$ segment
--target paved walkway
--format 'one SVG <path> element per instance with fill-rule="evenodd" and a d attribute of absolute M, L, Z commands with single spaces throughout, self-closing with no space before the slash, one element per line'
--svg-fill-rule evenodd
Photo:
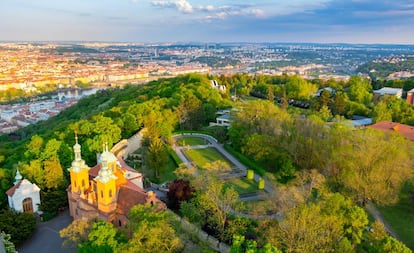
<path fill-rule="evenodd" d="M 211 143 L 207 145 L 201 145 L 186 147 L 187 146 L 181 147 L 174 146 L 173 149 L 188 168 L 194 167 L 191 162 L 183 153 L 182 150 L 190 148 L 191 149 L 195 148 L 198 149 L 202 148 L 213 147 L 216 149 L 232 163 L 234 164 L 236 168 L 240 169 L 245 176 L 247 173 L 247 167 L 241 163 L 229 153 L 224 149 L 223 145 L 218 143 L 215 139 L 209 136 L 202 134 L 193 133 L 190 135 L 176 135 L 172 137 L 176 139 L 188 137 L 194 137 L 203 138 Z M 271 183 L 265 181 L 265 191 L 270 194 L 274 192 L 273 186 L 271 188 Z M 259 196 L 255 197 L 250 195 L 249 201 L 254 200 L 258 200 L 263 199 L 263 196 Z M 257 183 L 261 178 L 261 177 L 255 173 L 254 179 Z"/>
<path fill-rule="evenodd" d="M 39 222 L 36 227 L 34 234 L 21 246 L 17 249 L 19 253 L 64 253 L 75 252 L 75 250 L 64 249 L 61 247 L 63 240 L 59 235 L 59 231 L 64 228 L 68 226 L 72 221 L 72 217 L 69 216 L 69 211 L 67 210 L 48 222 Z"/>
<path fill-rule="evenodd" d="M 395 238 L 399 239 L 398 235 L 394 232 L 387 222 L 384 221 L 381 215 L 381 214 L 372 202 L 369 201 L 366 205 L 366 210 L 373 216 L 375 220 L 379 221 L 384 224 L 384 227 L 387 232 L 392 236 Z"/>

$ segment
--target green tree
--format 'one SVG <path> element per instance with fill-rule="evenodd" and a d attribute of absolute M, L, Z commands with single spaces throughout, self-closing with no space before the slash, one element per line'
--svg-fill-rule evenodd
<path fill-rule="evenodd" d="M 136 119 L 132 114 L 128 113 L 124 113 L 122 116 L 122 120 L 124 124 L 122 135 L 127 138 L 131 136 L 138 130 L 140 126 L 137 123 Z"/>
<path fill-rule="evenodd" d="M 59 232 L 60 237 L 64 239 L 62 246 L 65 247 L 73 248 L 80 244 L 85 243 L 88 239 L 88 235 L 91 229 L 92 224 L 92 220 L 78 219 L 76 220 L 75 220 L 65 228 L 61 229 Z"/>
<path fill-rule="evenodd" d="M 332 107 L 332 111 L 334 115 L 344 115 L 346 111 L 347 99 L 347 94 L 341 91 L 337 91 L 333 100 Z"/>
<path fill-rule="evenodd" d="M 319 115 L 322 120 L 325 121 L 329 121 L 332 117 L 333 116 L 330 109 L 329 110 L 328 106 L 324 105 L 320 108 L 319 113 Z"/>
<path fill-rule="evenodd" d="M 85 242 L 80 244 L 78 252 L 82 253 L 93 252 L 116 252 L 119 245 L 117 238 L 117 229 L 110 223 L 103 221 L 99 220 L 94 222 L 90 231 L 88 235 L 88 240 Z"/>
<path fill-rule="evenodd" d="M 1 231 L 0 236 L 0 240 L 2 240 L 2 245 L 4 246 L 5 252 L 6 253 L 16 253 L 17 251 L 16 252 L 15 246 L 11 240 L 11 236 L 10 235 L 5 233 Z"/>
<path fill-rule="evenodd" d="M 154 138 L 156 139 L 151 139 L 151 141 L 150 145 L 148 149 L 147 160 L 149 168 L 154 171 L 155 177 L 159 178 L 161 172 L 165 170 L 167 165 L 168 157 L 168 153 L 166 149 L 164 144 L 160 138 Z"/>
<path fill-rule="evenodd" d="M 349 98 L 353 101 L 366 105 L 371 102 L 372 98 L 372 88 L 370 84 L 368 79 L 362 79 L 361 77 L 357 76 L 352 76 L 348 82 L 349 89 L 348 92 Z"/>
<path fill-rule="evenodd" d="M 22 243 L 31 236 L 34 231 L 36 223 L 34 216 L 31 214 L 25 213 L 21 213 L 13 210 L 9 210 L 5 209 L 0 211 L 0 231 L 4 231 L 6 234 L 10 234 L 12 242 L 16 245 L 20 245 Z"/>
<path fill-rule="evenodd" d="M 274 103 L 275 96 L 274 95 L 274 91 L 272 86 L 269 86 L 267 92 L 267 99 L 272 103 Z"/>
<path fill-rule="evenodd" d="M 285 252 L 329 252 L 334 249 L 338 242 L 340 241 L 342 232 L 342 222 L 338 217 L 323 214 L 319 205 L 315 204 L 309 204 L 304 206 L 295 208 L 287 213 L 285 218 L 279 224 L 276 230 L 276 236 L 270 242 L 271 244 L 275 243 L 280 248 L 284 249 Z"/>
<path fill-rule="evenodd" d="M 244 236 L 238 235 L 234 235 L 233 237 L 232 244 L 230 249 L 230 253 L 255 253 L 253 252 L 262 253 L 281 253 L 283 252 L 270 244 L 265 244 L 262 248 L 258 248 L 256 242 L 252 240 L 246 240 Z"/>
<path fill-rule="evenodd" d="M 249 137 L 250 136 L 255 133 L 262 135 L 266 134 L 269 136 L 273 136 L 280 133 L 283 126 L 290 121 L 290 115 L 285 111 L 280 109 L 275 105 L 267 101 L 250 101 L 243 104 L 234 115 L 232 126 L 229 130 L 229 137 L 234 147 L 239 150 L 245 145 Z"/>
<path fill-rule="evenodd" d="M 329 215 L 333 215 L 341 219 L 343 228 L 343 234 L 354 247 L 360 244 L 362 240 L 363 233 L 368 224 L 368 217 L 366 213 L 363 208 L 354 205 L 351 200 L 347 199 L 339 193 L 336 193 L 331 196 L 324 202 L 322 206 L 322 210 L 325 214 Z"/>
<path fill-rule="evenodd" d="M 392 113 L 388 106 L 385 102 L 381 101 L 375 105 L 375 106 L 372 114 L 374 123 L 375 122 L 388 121 L 392 121 Z"/>
<path fill-rule="evenodd" d="M 349 134 L 347 142 L 343 142 L 339 148 L 335 149 L 333 157 L 341 171 L 340 176 L 342 184 L 362 203 L 368 200 L 371 200 L 379 204 L 391 204 L 397 202 L 399 193 L 403 183 L 407 179 L 412 177 L 412 162 L 408 152 L 412 144 L 403 137 L 395 133 L 387 134 L 374 130 L 367 129 L 360 131 L 354 131 Z"/>
<path fill-rule="evenodd" d="M 60 149 L 62 142 L 57 140 L 53 138 L 53 139 L 48 140 L 48 141 L 45 146 L 40 155 L 40 159 L 43 161 L 51 159 L 58 159 L 58 153 Z"/>
<path fill-rule="evenodd" d="M 207 220 L 207 226 L 215 231 L 221 240 L 229 240 L 233 237 L 226 232 L 227 215 L 237 208 L 237 204 L 239 196 L 237 192 L 232 187 L 225 187 L 224 182 L 220 181 L 214 176 L 209 174 L 198 178 L 198 180 L 202 180 L 202 182 L 194 182 L 197 192 L 196 196 L 197 200 L 197 205 L 205 212 Z"/>
<path fill-rule="evenodd" d="M 182 244 L 180 239 L 174 229 L 174 221 L 172 216 L 170 213 L 157 210 L 157 206 L 152 207 L 148 205 L 135 205 L 128 214 L 129 222 L 126 228 L 133 234 L 128 242 L 120 247 L 119 252 L 145 252 L 151 253 L 154 252 L 175 252 L 182 248 Z"/>
<path fill-rule="evenodd" d="M 323 90 L 320 94 L 318 103 L 318 107 L 319 111 L 322 107 L 326 106 L 326 107 L 330 105 L 331 101 L 331 93 L 327 90 Z"/>
<path fill-rule="evenodd" d="M 287 97 L 290 98 L 302 100 L 308 100 L 312 94 L 313 95 L 317 90 L 317 86 L 305 80 L 298 76 L 290 76 L 286 84 L 284 85 L 286 90 Z"/>
<path fill-rule="evenodd" d="M 25 153 L 25 157 L 30 160 L 39 158 L 41 152 L 43 148 L 44 142 L 43 138 L 37 135 L 33 135 L 31 138 L 30 142 L 27 144 Z"/>
<path fill-rule="evenodd" d="M 47 160 L 43 162 L 44 172 L 44 186 L 49 189 L 56 189 L 63 185 L 64 183 L 63 171 L 60 163 L 59 160 L 55 159 L 50 159 L 52 160 Z"/>
<path fill-rule="evenodd" d="M 31 160 L 29 164 L 25 164 L 19 163 L 18 167 L 20 168 L 21 173 L 32 181 L 36 183 L 40 188 L 44 188 L 44 172 L 42 167 L 42 163 L 41 161 L 36 159 L 37 160 Z"/>
<path fill-rule="evenodd" d="M 293 124 L 286 124 L 281 133 L 280 142 L 282 146 L 290 155 L 295 166 L 299 168 L 313 169 L 316 168 L 323 168 L 330 156 L 330 150 L 328 134 L 328 130 L 325 125 L 325 123 L 319 117 L 309 117 L 305 119 L 298 117 L 293 122 Z"/>

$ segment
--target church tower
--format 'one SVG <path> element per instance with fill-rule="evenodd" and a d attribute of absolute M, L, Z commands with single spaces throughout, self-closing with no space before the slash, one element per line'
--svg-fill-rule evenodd
<path fill-rule="evenodd" d="M 81 157 L 81 145 L 78 144 L 78 138 L 76 134 L 75 138 L 76 142 L 74 146 L 73 147 L 75 158 L 72 164 L 71 168 L 69 168 L 70 173 L 71 185 L 71 192 L 73 193 L 77 193 L 83 196 L 85 191 L 89 188 L 89 168 L 85 163 L 85 162 Z"/>
<path fill-rule="evenodd" d="M 94 179 L 97 183 L 97 191 L 98 209 L 102 212 L 108 213 L 114 211 L 116 208 L 116 196 L 117 192 L 116 181 L 117 177 L 113 174 L 113 170 L 108 166 L 108 159 L 112 160 L 111 159 L 110 153 L 107 149 L 102 153 L 101 158 L 101 168 L 99 171 L 98 176 Z"/>

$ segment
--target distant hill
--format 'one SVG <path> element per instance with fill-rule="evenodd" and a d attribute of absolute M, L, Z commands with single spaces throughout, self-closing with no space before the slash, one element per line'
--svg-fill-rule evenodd
<path fill-rule="evenodd" d="M 371 61 L 361 65 L 357 68 L 356 72 L 364 73 L 365 74 L 369 74 L 371 78 L 376 79 L 382 79 L 386 78 L 391 74 L 395 72 L 410 72 L 414 73 L 414 56 L 406 57 L 396 56 L 398 57 L 388 57 L 378 60 Z"/>

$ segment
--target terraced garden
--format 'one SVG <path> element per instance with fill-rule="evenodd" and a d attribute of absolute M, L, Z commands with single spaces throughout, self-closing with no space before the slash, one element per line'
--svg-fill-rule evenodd
<path fill-rule="evenodd" d="M 183 150 L 184 154 L 200 168 L 205 168 L 206 163 L 211 163 L 217 161 L 221 161 L 228 164 L 229 167 L 233 167 L 233 164 L 224 157 L 217 149 L 208 147 L 209 148 L 193 149 L 189 149 Z"/>
<path fill-rule="evenodd" d="M 258 188 L 258 184 L 256 181 L 252 180 L 247 180 L 249 179 L 242 177 L 244 178 L 234 178 L 227 181 L 225 182 L 226 186 L 233 187 L 239 194 L 239 195 L 243 194 L 256 193 L 259 191 Z"/>
<path fill-rule="evenodd" d="M 177 144 L 180 146 L 190 146 L 205 145 L 209 143 L 204 139 L 199 137 L 182 137 L 177 139 Z"/>

